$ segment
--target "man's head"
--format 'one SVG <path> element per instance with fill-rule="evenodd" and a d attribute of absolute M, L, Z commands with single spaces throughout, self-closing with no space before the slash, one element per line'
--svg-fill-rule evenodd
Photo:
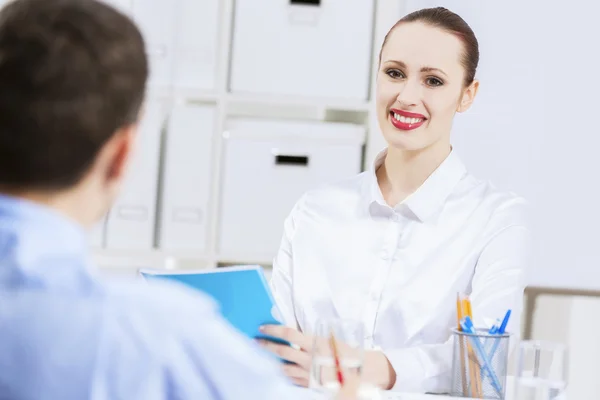
<path fill-rule="evenodd" d="M 95 0 L 15 0 L 0 10 L 0 192 L 26 197 L 53 205 L 85 224 L 90 225 L 105 212 L 118 192 L 135 141 L 137 124 L 144 97 L 148 68 L 144 42 L 140 32 L 130 19 L 109 6 Z"/>

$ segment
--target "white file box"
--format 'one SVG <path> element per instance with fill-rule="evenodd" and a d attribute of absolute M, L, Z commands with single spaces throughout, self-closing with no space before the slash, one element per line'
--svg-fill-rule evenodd
<path fill-rule="evenodd" d="M 350 124 L 330 123 L 252 120 L 228 120 L 225 135 L 223 175 L 221 193 L 221 215 L 219 231 L 219 253 L 224 257 L 240 258 L 259 261 L 272 259 L 278 248 L 283 230 L 284 220 L 303 193 L 322 184 L 349 178 L 361 171 L 362 151 L 366 132 L 364 127 Z"/>
<path fill-rule="evenodd" d="M 178 11 L 177 26 L 175 42 L 175 58 L 173 84 L 176 90 L 200 90 L 211 91 L 215 89 L 218 36 L 219 18 L 219 0 L 180 0 Z"/>
<path fill-rule="evenodd" d="M 132 14 L 135 20 L 139 24 L 145 39 L 150 62 L 150 72 L 149 84 L 152 88 L 192 90 L 213 90 L 215 85 L 215 75 L 216 69 L 219 9 L 219 0 L 133 0 Z"/>
<path fill-rule="evenodd" d="M 292 95 L 367 100 L 371 65 L 371 52 L 373 37 L 374 0 L 235 0 L 235 10 L 230 87 L 232 91 L 276 95 Z"/>
<path fill-rule="evenodd" d="M 166 116 L 165 102 L 155 100 L 149 100 L 144 110 L 144 115 L 138 133 L 139 142 L 134 154 L 121 194 L 113 206 L 108 217 L 106 240 L 106 247 L 110 249 L 141 250 L 153 249 L 154 241 L 155 214 L 157 198 L 158 169 L 159 163 L 161 134 Z"/>
<path fill-rule="evenodd" d="M 172 82 L 173 66 L 174 61 L 173 52 L 175 41 L 176 8 L 174 0 L 132 0 L 132 14 L 133 18 L 138 25 L 144 37 L 146 44 L 146 50 L 148 55 L 150 72 L 148 83 L 152 87 L 165 88 L 169 88 Z"/>
<path fill-rule="evenodd" d="M 202 252 L 206 247 L 207 211 L 210 196 L 212 139 L 214 133 L 215 115 L 215 108 L 211 106 L 181 104 L 175 107 L 170 116 L 166 136 L 164 155 L 164 163 L 160 218 L 159 247 L 165 250 L 188 250 Z"/>

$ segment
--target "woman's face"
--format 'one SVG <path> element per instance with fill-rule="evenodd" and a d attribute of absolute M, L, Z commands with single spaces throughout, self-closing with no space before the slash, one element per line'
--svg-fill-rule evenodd
<path fill-rule="evenodd" d="M 475 82 L 467 88 L 464 87 L 465 71 L 461 61 L 464 49 L 462 42 L 454 35 L 437 28 L 418 22 L 400 24 L 390 34 L 381 54 L 381 60 L 377 77 L 377 89 L 376 96 L 378 123 L 389 146 L 403 150 L 417 151 L 432 147 L 443 147 L 447 149 L 450 144 L 450 132 L 455 111 L 464 112 L 470 105 L 477 91 L 478 83 Z"/>

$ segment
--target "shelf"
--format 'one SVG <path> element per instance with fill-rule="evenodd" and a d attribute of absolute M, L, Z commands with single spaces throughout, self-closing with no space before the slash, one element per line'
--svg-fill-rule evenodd
<path fill-rule="evenodd" d="M 147 250 L 121 250 L 94 248 L 92 252 L 92 258 L 95 264 L 102 268 L 121 269 L 154 268 L 211 268 L 220 265 L 249 264 L 256 264 L 270 267 L 273 261 L 274 256 L 269 254 L 222 254 L 214 258 L 204 253 L 200 253 L 195 251 L 166 251 L 157 249 Z"/>
<path fill-rule="evenodd" d="M 265 254 L 222 254 L 216 256 L 216 262 L 219 264 L 257 264 L 265 266 L 270 266 L 273 262 L 274 256 Z"/>
<path fill-rule="evenodd" d="M 175 101 L 183 101 L 187 103 L 216 103 L 221 97 L 217 93 L 209 91 L 197 89 L 173 88 L 172 95 Z"/>
<path fill-rule="evenodd" d="M 227 107 L 261 106 L 266 107 L 287 107 L 308 108 L 326 110 L 367 113 L 370 109 L 371 104 L 367 101 L 357 101 L 345 99 L 336 99 L 288 96 L 252 95 L 254 94 L 227 94 L 223 95 L 208 91 L 196 89 L 191 89 L 159 87 L 149 87 L 147 96 L 152 97 L 172 98 L 174 102 L 197 103 L 215 103 L 221 100 L 225 101 Z"/>
<path fill-rule="evenodd" d="M 252 94 L 246 94 L 228 93 L 225 97 L 228 106 L 242 106 L 246 104 L 272 106 L 308 107 L 329 110 L 334 110 L 358 112 L 368 112 L 371 104 L 367 101 L 352 100 L 335 98 L 320 98 L 296 96 L 279 96 Z"/>
<path fill-rule="evenodd" d="M 207 254 L 194 251 L 165 251 L 156 249 L 148 250 L 123 250 L 103 249 L 95 248 L 92 252 L 92 257 L 95 264 L 104 268 L 121 268 L 125 269 L 149 267 L 156 268 L 202 267 L 210 267 L 214 266 L 214 262 Z"/>

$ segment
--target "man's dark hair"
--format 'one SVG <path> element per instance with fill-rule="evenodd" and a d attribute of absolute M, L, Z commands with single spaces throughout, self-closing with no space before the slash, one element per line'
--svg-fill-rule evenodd
<path fill-rule="evenodd" d="M 73 186 L 86 174 L 102 146 L 121 128 L 136 122 L 144 99 L 148 68 L 144 41 L 139 30 L 129 18 L 113 8 L 97 0 L 16 0 L 6 5 L 0 12 L 0 187 L 19 189 L 61 190 Z"/>

